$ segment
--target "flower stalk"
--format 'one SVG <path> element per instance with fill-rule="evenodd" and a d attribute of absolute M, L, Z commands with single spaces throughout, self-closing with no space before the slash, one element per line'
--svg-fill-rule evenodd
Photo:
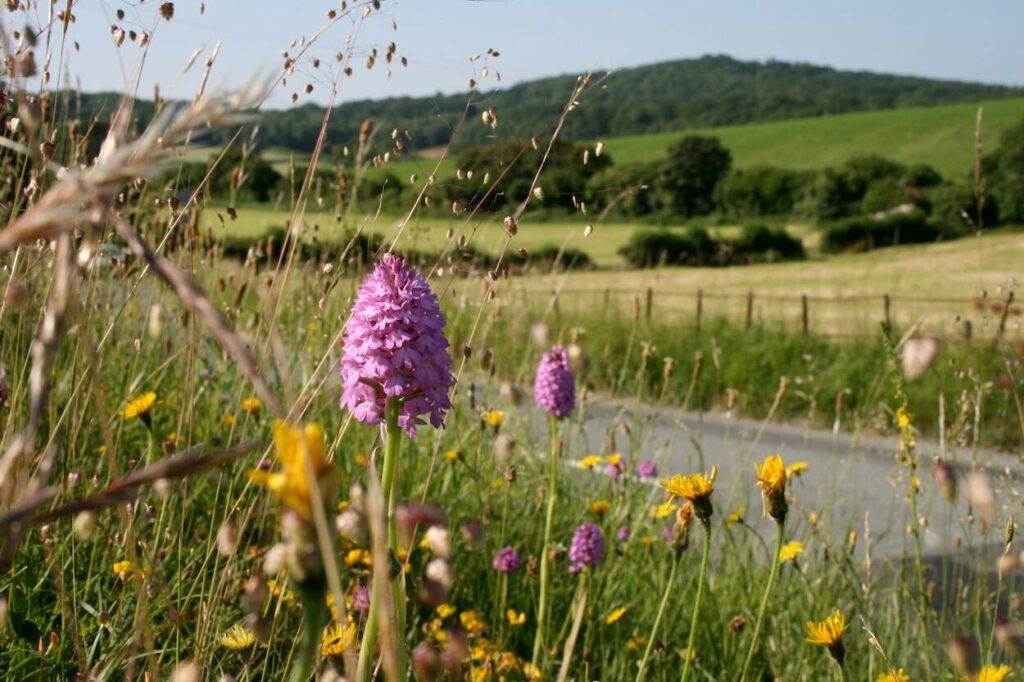
<path fill-rule="evenodd" d="M 768 579 L 757 614 L 751 640 L 740 677 L 741 681 L 746 680 L 756 650 L 759 637 L 771 592 L 777 579 L 781 562 L 780 558 L 783 546 L 784 530 L 784 520 L 776 520 L 776 542 Z"/>
<path fill-rule="evenodd" d="M 549 420 L 551 444 L 548 501 L 540 567 L 540 589 L 537 616 L 537 624 L 532 657 L 531 661 L 534 666 L 541 666 L 542 653 L 545 648 L 546 628 L 548 600 L 548 591 L 550 579 L 550 560 L 551 542 L 554 514 L 557 498 L 558 462 L 560 447 L 558 432 L 558 418 L 552 414 Z"/>
<path fill-rule="evenodd" d="M 700 516 L 700 520 L 704 530 L 704 538 L 703 551 L 698 581 L 697 593 L 694 604 L 684 666 L 681 678 L 682 682 L 688 682 L 695 654 L 694 650 L 701 606 L 705 585 L 711 547 L 711 533 L 710 516 Z"/>

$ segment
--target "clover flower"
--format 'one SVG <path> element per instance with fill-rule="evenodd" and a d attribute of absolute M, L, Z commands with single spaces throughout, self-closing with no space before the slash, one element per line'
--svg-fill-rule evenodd
<path fill-rule="evenodd" d="M 360 422 L 377 425 L 384 421 L 387 401 L 392 398 L 400 401 L 399 426 L 414 436 L 417 426 L 425 423 L 424 416 L 435 429 L 442 425 L 445 412 L 452 407 L 447 393 L 453 382 L 448 344 L 444 331 L 446 320 L 439 307 L 438 299 L 422 276 L 403 259 L 393 254 L 385 254 L 372 273 L 367 276 L 357 293 L 351 316 L 344 329 L 344 351 L 341 370 L 343 385 L 342 403 Z"/>

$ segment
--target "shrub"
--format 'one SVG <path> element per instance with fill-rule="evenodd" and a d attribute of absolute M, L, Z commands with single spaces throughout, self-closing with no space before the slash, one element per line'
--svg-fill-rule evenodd
<path fill-rule="evenodd" d="M 734 259 L 743 259 L 746 263 L 767 262 L 774 262 L 788 260 L 801 260 L 805 258 L 805 249 L 801 240 L 791 235 L 783 228 L 771 228 L 764 225 L 749 225 L 744 227 L 742 234 L 734 243 Z"/>
<path fill-rule="evenodd" d="M 890 179 L 880 179 L 870 183 L 860 203 L 861 212 L 869 214 L 886 211 L 907 203 L 909 198 L 906 191 L 897 181 Z"/>
<path fill-rule="evenodd" d="M 1000 206 L 995 197 L 991 195 L 986 196 L 979 220 L 978 204 L 972 184 L 965 181 L 942 184 L 929 192 L 928 196 L 932 206 L 931 214 L 933 219 L 942 226 L 944 231 L 951 236 L 962 236 L 970 231 L 970 225 L 964 217 L 965 213 L 975 226 L 990 227 L 997 225 L 1000 220 Z"/>
<path fill-rule="evenodd" d="M 665 265 L 704 266 L 725 266 L 799 259 L 805 256 L 803 244 L 780 227 L 774 229 L 760 225 L 745 227 L 741 236 L 736 240 L 714 240 L 705 228 L 693 227 L 683 234 L 665 229 L 635 233 L 619 252 L 633 267 L 643 268 Z"/>
<path fill-rule="evenodd" d="M 715 189 L 715 201 L 719 209 L 724 213 L 736 216 L 777 215 L 792 213 L 798 202 L 814 177 L 813 173 L 782 169 L 770 166 L 760 166 L 747 169 L 734 169 L 723 178 Z"/>
<path fill-rule="evenodd" d="M 881 218 L 873 218 L 869 216 L 859 216 L 844 220 L 828 228 L 822 240 L 822 250 L 826 252 L 857 251 L 864 251 L 901 244 L 924 243 L 936 241 L 945 234 L 942 228 L 938 223 L 928 220 L 922 211 L 913 211 L 908 213 L 894 213 Z"/>

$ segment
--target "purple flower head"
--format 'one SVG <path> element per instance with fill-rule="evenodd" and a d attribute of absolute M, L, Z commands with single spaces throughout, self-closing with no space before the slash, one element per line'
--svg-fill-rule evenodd
<path fill-rule="evenodd" d="M 591 523 L 586 523 L 579 526 L 574 533 L 569 550 L 569 558 L 571 562 L 569 570 L 573 574 L 579 572 L 587 567 L 595 566 L 603 561 L 605 554 L 605 540 L 599 527 Z"/>
<path fill-rule="evenodd" d="M 0 367 L 0 406 L 4 405 L 8 402 L 10 393 L 5 371 L 4 367 Z"/>
<path fill-rule="evenodd" d="M 616 538 L 621 542 L 625 542 L 629 539 L 630 531 L 628 527 L 620 527 L 616 533 Z"/>
<path fill-rule="evenodd" d="M 443 332 L 446 321 L 440 309 L 437 298 L 421 275 L 403 259 L 390 253 L 384 255 L 372 273 L 367 276 L 357 293 L 351 316 L 344 330 L 344 351 L 341 370 L 343 385 L 342 405 L 348 408 L 359 421 L 368 424 L 379 424 L 384 420 L 387 398 L 401 399 L 399 426 L 414 436 L 418 425 L 424 424 L 423 415 L 429 415 L 430 424 L 436 428 L 442 425 L 444 413 L 451 407 L 448 392 L 453 380 L 448 344 Z"/>
<path fill-rule="evenodd" d="M 496 570 L 508 574 L 514 573 L 518 571 L 520 567 L 520 558 L 518 552 L 511 546 L 505 546 L 498 551 L 494 556 L 492 560 L 492 567 Z"/>
<path fill-rule="evenodd" d="M 352 600 L 354 606 L 363 616 L 367 615 L 370 607 L 371 597 L 371 588 L 360 585 L 356 587 Z"/>
<path fill-rule="evenodd" d="M 620 459 L 618 462 L 612 463 L 608 463 L 605 467 L 605 474 L 615 480 L 616 482 L 625 471 L 625 463 Z"/>
<path fill-rule="evenodd" d="M 642 460 L 637 463 L 635 471 L 637 476 L 641 479 L 655 478 L 658 474 L 658 469 L 656 464 L 651 460 Z"/>
<path fill-rule="evenodd" d="M 543 355 L 537 369 L 534 385 L 534 395 L 537 406 L 558 418 L 563 418 L 571 412 L 575 404 L 575 382 L 573 373 L 569 365 L 567 354 L 561 345 L 556 345 L 547 353 Z"/>

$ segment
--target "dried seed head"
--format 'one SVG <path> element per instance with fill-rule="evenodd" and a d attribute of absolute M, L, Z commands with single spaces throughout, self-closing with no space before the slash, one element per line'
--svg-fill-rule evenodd
<path fill-rule="evenodd" d="M 506 216 L 503 221 L 504 227 L 507 233 L 511 236 L 515 236 L 518 231 L 518 225 L 516 219 L 512 216 Z"/>
<path fill-rule="evenodd" d="M 173 18 L 175 9 L 174 3 L 170 2 L 165 2 L 160 6 L 159 11 L 161 17 L 169 22 Z"/>
<path fill-rule="evenodd" d="M 218 551 L 222 556 L 227 557 L 234 555 L 238 548 L 239 540 L 239 533 L 235 524 L 229 520 L 225 520 L 219 526 L 216 539 Z"/>
<path fill-rule="evenodd" d="M 73 532 L 75 536 L 79 541 L 83 542 L 89 539 L 92 535 L 97 525 L 97 519 L 96 514 L 92 511 L 82 511 L 75 516 L 72 527 Z"/>

